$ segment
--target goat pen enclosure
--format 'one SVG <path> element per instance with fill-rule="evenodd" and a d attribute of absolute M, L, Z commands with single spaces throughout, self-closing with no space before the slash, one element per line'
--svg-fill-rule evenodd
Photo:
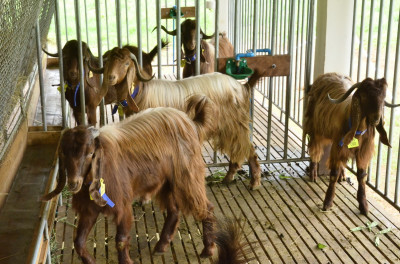
<path fill-rule="evenodd" d="M 37 71 L 27 67 L 25 74 L 7 68 L 3 65 L 14 65 L 17 58 L 27 58 L 18 62 L 28 63 L 28 55 L 16 55 L 19 47 L 26 52 L 37 53 L 25 47 L 34 47 L 34 27 L 38 16 L 41 37 L 37 43 L 46 43 L 52 52 L 58 52 L 67 40 L 80 39 L 88 44 L 95 55 L 100 55 L 113 47 L 128 44 L 135 45 L 147 52 L 164 38 L 171 43 L 166 50 L 159 49 L 160 56 L 153 64 L 158 78 L 179 79 L 181 75 L 180 62 L 180 37 L 173 37 L 153 29 L 162 24 L 169 30 L 173 30 L 184 18 L 160 20 L 162 8 L 193 6 L 197 12 L 195 17 L 203 31 L 208 35 L 224 31 L 234 46 L 236 53 L 243 53 L 250 49 L 269 48 L 273 55 L 289 54 L 291 58 L 291 74 L 286 77 L 264 78 L 254 90 L 253 111 L 253 140 L 263 171 L 263 182 L 260 190 L 253 192 L 246 190 L 248 170 L 246 165 L 236 184 L 228 186 L 213 182 L 226 171 L 227 157 L 219 153 L 214 154 L 210 144 L 205 144 L 203 154 L 211 175 L 215 178 L 207 189 L 209 197 L 216 207 L 216 217 L 245 217 L 247 223 L 246 240 L 251 246 L 249 258 L 256 257 L 250 263 L 280 263 L 399 262 L 400 243 L 398 229 L 400 183 L 399 168 L 399 124 L 395 117 L 395 109 L 385 110 L 385 118 L 393 148 L 389 150 L 379 144 L 369 172 L 369 195 L 371 214 L 368 218 L 358 215 L 352 180 L 340 188 L 333 213 L 323 213 L 319 210 L 327 185 L 325 177 L 318 184 L 307 183 L 306 169 L 307 165 L 306 141 L 302 135 L 302 122 L 306 96 L 303 87 L 308 87 L 316 75 L 330 69 L 338 69 L 319 61 L 323 56 L 332 57 L 348 56 L 341 73 L 348 74 L 357 82 L 367 77 L 386 77 L 389 83 L 388 96 L 396 104 L 398 90 L 399 22 L 400 1 L 367 0 L 339 1 L 334 4 L 328 1 L 302 0 L 258 0 L 214 1 L 214 7 L 203 0 L 182 1 L 72 0 L 51 0 L 25 6 L 25 1 L 15 1 L 15 6 L 6 1 L 2 8 L 9 17 L 23 17 L 21 10 L 33 10 L 21 24 L 2 18 L 1 51 L 13 50 L 0 65 L 1 69 L 0 97 L 15 110 L 3 110 L 1 150 L 3 156 L 25 116 L 24 103 L 31 99 L 26 87 L 20 94 L 16 82 L 20 76 L 35 76 Z M 142 207 L 134 206 L 136 220 L 132 231 L 131 257 L 141 263 L 189 263 L 204 262 L 197 256 L 201 250 L 201 234 L 199 224 L 190 218 L 184 218 L 169 251 L 162 257 L 151 257 L 151 251 L 158 237 L 165 215 L 153 204 Z M 50 260 L 65 263 L 79 263 L 72 244 L 76 218 L 67 196 L 57 208 L 51 241 L 54 246 Z M 115 229 L 109 219 L 100 217 L 87 245 L 100 263 L 113 263 L 117 262 L 114 238 Z M 49 100 L 50 92 L 43 92 L 40 106 L 34 125 L 52 125 L 75 126 L 69 115 L 69 106 L 62 101 L 62 109 L 53 110 L 51 103 L 59 98 L 58 92 L 53 93 L 56 99 Z M 329 31 L 337 17 L 339 4 L 351 9 L 343 14 L 351 22 L 343 35 L 342 54 L 336 54 L 337 49 L 329 50 L 329 42 L 321 52 L 320 31 Z M 381 235 L 365 232 L 350 232 L 350 229 L 374 221 L 379 224 L 375 233 L 389 227 L 393 228 L 391 232 Z M 111 115 L 111 110 L 107 105 L 101 123 L 117 122 L 118 118 Z M 6 39 L 12 32 L 19 37 L 11 41 Z M 13 92 L 18 94 L 12 104 L 8 99 Z M 323 39 L 329 41 L 331 32 L 325 32 Z M 378 195 L 371 195 L 373 190 L 387 200 L 382 202 Z M 48 119 L 49 112 L 56 115 L 55 119 Z M 320 243 L 328 246 L 322 250 L 317 247 Z M 23 35 L 18 26 L 30 32 Z M 56 11 L 51 26 L 50 20 L 54 10 Z M 377 238 L 381 240 L 379 246 L 374 244 Z M 60 83 L 55 76 L 52 84 Z M 3 76 L 10 77 L 5 82 Z"/>

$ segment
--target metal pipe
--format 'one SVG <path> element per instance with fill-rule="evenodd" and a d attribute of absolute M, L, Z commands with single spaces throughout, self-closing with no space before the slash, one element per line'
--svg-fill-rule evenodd
<path fill-rule="evenodd" d="M 76 28 L 78 44 L 78 57 L 79 61 L 80 81 L 80 85 L 79 90 L 81 107 L 82 119 L 82 125 L 87 125 L 86 117 L 85 112 L 85 95 L 84 90 L 85 92 L 84 77 L 85 73 L 84 72 L 83 64 L 82 47 L 81 33 L 80 28 L 81 30 L 80 17 L 80 9 L 79 4 L 80 6 L 79 0 L 75 0 L 75 10 L 76 24 Z"/>
<path fill-rule="evenodd" d="M 148 17 L 148 4 L 147 6 L 148 2 L 147 4 L 148 1 L 145 1 L 146 18 L 146 34 L 147 46 L 146 44 L 147 48 L 147 51 L 151 50 L 149 48 L 149 32 Z M 160 54 L 159 52 L 158 54 Z"/>
<path fill-rule="evenodd" d="M 142 68 L 143 65 L 142 52 L 142 47 L 141 28 L 141 0 L 136 0 L 136 9 L 137 29 L 138 47 L 138 60 L 139 64 Z"/>
<path fill-rule="evenodd" d="M 259 160 L 258 162 L 261 164 L 270 164 L 275 163 L 273 164 L 280 163 L 287 163 L 289 160 L 285 159 L 275 159 L 273 160 Z M 222 167 L 229 166 L 229 163 L 227 162 L 220 162 L 218 163 L 214 163 L 206 164 L 206 167 Z M 294 159 L 290 159 L 290 163 L 291 162 L 294 162 L 309 161 L 309 158 L 292 158 Z M 241 164 L 244 165 L 248 165 L 248 162 L 245 162 Z"/>
<path fill-rule="evenodd" d="M 372 40 L 373 26 L 372 28 L 374 18 L 375 8 L 375 0 L 371 0 L 370 14 L 369 31 L 368 41 L 367 60 L 367 64 L 366 73 L 366 77 L 370 77 L 369 73 L 371 65 L 371 50 L 372 46 L 371 44 Z"/>
<path fill-rule="evenodd" d="M 110 48 L 109 37 L 108 19 L 108 15 L 107 0 L 103 0 L 105 1 L 105 5 L 106 21 L 106 31 L 107 35 L 106 33 L 107 37 L 107 50 L 111 49 Z"/>
<path fill-rule="evenodd" d="M 176 13 L 177 11 L 176 20 L 176 47 L 177 61 L 176 66 L 177 76 L 177 80 L 181 80 L 181 71 L 180 67 L 181 63 L 181 45 L 182 47 L 181 38 L 181 11 L 180 0 L 176 0 Z M 198 52 L 196 61 L 200 61 L 200 52 Z M 195 40 L 197 44 L 196 47 L 200 45 L 200 41 Z M 196 20 L 196 25 L 199 24 L 199 20 Z"/>
<path fill-rule="evenodd" d="M 128 15 L 128 5 L 127 0 L 125 0 L 125 12 L 126 26 L 126 30 L 127 44 L 131 43 L 129 41 L 129 30 Z"/>
<path fill-rule="evenodd" d="M 68 29 L 67 20 L 66 9 L 66 5 L 65 0 L 63 0 L 64 10 L 64 17 L 65 29 L 66 37 L 66 41 L 68 41 Z M 57 3 L 59 2 L 57 1 L 56 1 Z"/>
<path fill-rule="evenodd" d="M 238 26 L 239 19 L 239 15 L 238 6 L 239 0 L 235 0 L 235 4 L 234 17 L 235 18 L 234 23 L 234 56 L 235 54 L 235 57 L 238 52 L 238 47 L 239 29 L 239 24 Z"/>
<path fill-rule="evenodd" d="M 258 18 L 258 0 L 254 0 L 254 11 L 253 24 L 254 22 L 253 29 L 253 50 L 255 54 L 257 49 L 258 26 L 257 22 Z M 252 143 L 253 141 L 253 131 L 254 111 L 254 87 L 251 87 L 250 106 L 250 116 L 251 120 L 250 127 L 250 139 Z"/>
<path fill-rule="evenodd" d="M 395 188 L 395 192 L 394 201 L 397 206 L 400 206 L 400 166 L 397 165 L 396 180 Z M 397 164 L 400 164 L 400 152 L 398 152 L 398 155 Z M 399 148 L 397 149 L 400 149 L 400 141 L 399 144 Z"/>
<path fill-rule="evenodd" d="M 64 85 L 63 66 L 63 59 L 62 50 L 61 37 L 60 22 L 59 5 L 59 1 L 55 1 L 55 18 L 56 36 L 57 46 L 59 57 L 59 74 L 60 78 L 61 94 L 61 100 L 62 120 L 62 125 L 64 129 L 68 126 L 67 122 L 66 113 L 66 107 L 65 90 L 63 89 Z"/>
<path fill-rule="evenodd" d="M 196 24 L 196 54 L 198 57 L 199 58 L 195 60 L 195 75 L 199 75 L 200 73 L 200 40 L 200 19 L 199 8 L 200 10 L 199 0 L 195 0 L 195 6 L 196 10 L 195 14 Z"/>
<path fill-rule="evenodd" d="M 100 4 L 99 0 L 95 0 L 96 19 L 97 37 L 98 53 L 99 63 L 99 67 L 103 67 L 102 48 L 101 29 Z M 105 108 L 104 99 L 103 97 L 100 103 L 100 125 L 103 126 L 105 125 Z M 101 73 L 100 78 L 100 87 L 102 84 L 103 80 L 103 76 Z"/>
<path fill-rule="evenodd" d="M 291 97 L 292 81 L 292 73 L 287 77 L 286 106 L 285 120 L 284 145 L 284 153 L 283 158 L 287 160 L 288 139 L 289 126 L 290 106 Z M 289 46 L 289 53 L 291 62 L 290 65 L 293 65 L 293 46 L 294 22 L 295 6 L 296 2 L 294 1 L 293 0 L 291 8 L 290 21 L 289 38 L 288 42 Z"/>
<path fill-rule="evenodd" d="M 267 135 L 266 160 L 270 160 L 270 155 L 271 141 L 272 113 L 272 97 L 274 80 L 270 76 L 269 81 L 268 100 L 268 130 Z M 277 0 L 273 0 L 272 5 L 273 3 L 272 11 L 271 32 L 271 55 L 274 55 L 275 49 L 275 33 L 276 35 L 275 29 L 277 4 Z"/>
<path fill-rule="evenodd" d="M 161 79 L 162 75 L 162 69 L 161 65 L 162 65 L 161 46 L 161 9 L 160 0 L 156 0 L 156 13 L 157 31 L 157 37 L 158 53 L 157 57 L 158 63 L 158 78 Z"/>
<path fill-rule="evenodd" d="M 36 40 L 37 52 L 38 68 L 39 82 L 40 88 L 41 108 L 42 115 L 43 131 L 47 131 L 46 109 L 45 93 L 44 88 L 43 74 L 41 50 L 41 43 L 39 19 L 37 19 L 36 22 L 35 33 L 36 31 Z"/>
<path fill-rule="evenodd" d="M 116 17 L 117 35 L 117 43 L 119 48 L 122 48 L 122 42 L 121 25 L 121 17 L 120 15 L 121 11 L 120 0 L 115 0 L 116 2 Z"/>
<path fill-rule="evenodd" d="M 88 46 L 89 44 L 89 36 L 88 29 L 87 14 L 87 7 L 86 0 L 84 0 L 84 4 L 85 16 L 85 21 L 86 37 L 86 42 Z"/>
<path fill-rule="evenodd" d="M 46 241 L 47 239 L 48 243 L 48 244 L 46 252 L 46 264 L 51 264 L 51 260 L 50 243 L 50 239 L 48 227 L 48 223 L 46 220 L 44 230 L 44 237 Z"/>
<path fill-rule="evenodd" d="M 357 78 L 357 82 L 359 82 L 361 77 L 361 73 L 362 57 L 364 34 L 364 22 L 366 6 L 365 4 L 365 0 L 363 0 L 362 3 L 361 23 L 360 28 L 360 38 L 359 42 L 360 42 L 359 46 L 359 50 L 358 67 Z"/>
<path fill-rule="evenodd" d="M 220 1 L 218 0 L 216 0 L 215 7 L 215 69 L 214 69 L 216 73 L 218 70 L 218 66 L 219 48 L 219 15 Z"/>
<path fill-rule="evenodd" d="M 356 22 L 357 4 L 357 0 L 354 0 L 353 15 L 353 22 L 352 37 L 351 46 L 350 63 L 350 70 L 349 74 L 350 78 L 352 76 L 353 62 L 354 51 L 355 41 Z"/>

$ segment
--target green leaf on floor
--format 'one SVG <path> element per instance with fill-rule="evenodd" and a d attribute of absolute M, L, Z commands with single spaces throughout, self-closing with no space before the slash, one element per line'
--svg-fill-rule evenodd
<path fill-rule="evenodd" d="M 391 227 L 388 228 L 380 231 L 379 230 L 378 234 L 385 234 L 391 231 Z"/>
<path fill-rule="evenodd" d="M 375 241 L 374 241 L 376 246 L 378 247 L 380 242 L 380 240 L 379 236 L 377 236 L 375 237 Z"/>
<path fill-rule="evenodd" d="M 323 249 L 327 247 L 327 246 L 321 243 L 318 243 L 317 247 L 322 250 Z"/>
<path fill-rule="evenodd" d="M 353 232 L 359 231 L 367 227 L 364 226 L 360 226 L 350 229 L 352 233 Z"/>
<path fill-rule="evenodd" d="M 220 182 L 225 176 L 226 174 L 227 173 L 221 170 L 217 170 L 219 171 L 216 171 L 211 175 L 207 177 L 206 176 L 206 181 L 209 182 L 211 181 L 216 182 Z"/>
<path fill-rule="evenodd" d="M 372 228 L 377 226 L 378 224 L 378 223 L 374 221 L 375 222 L 370 223 L 368 222 L 366 223 L 368 228 L 370 232 L 372 232 Z"/>
<path fill-rule="evenodd" d="M 294 178 L 292 176 L 288 176 L 283 174 L 280 174 L 279 177 L 281 179 L 289 179 Z"/>

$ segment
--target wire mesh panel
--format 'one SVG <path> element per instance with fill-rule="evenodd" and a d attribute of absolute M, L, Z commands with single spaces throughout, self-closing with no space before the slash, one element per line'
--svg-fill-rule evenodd
<path fill-rule="evenodd" d="M 35 0 L 2 0 L 0 4 L 0 88 L 0 159 L 3 156 L 8 144 L 12 141 L 15 133 L 18 129 L 21 121 L 26 114 L 27 103 L 29 103 L 30 93 L 29 85 L 26 86 L 27 81 L 31 81 L 34 76 L 33 71 L 37 62 L 35 36 L 35 25 L 39 18 L 40 34 L 42 40 L 46 39 L 47 34 L 54 10 L 54 1 L 48 0 L 39 1 Z"/>

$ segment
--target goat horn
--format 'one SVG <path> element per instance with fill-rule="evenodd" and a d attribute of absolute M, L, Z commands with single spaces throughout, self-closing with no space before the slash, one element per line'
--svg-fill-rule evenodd
<path fill-rule="evenodd" d="M 176 36 L 176 29 L 172 31 L 168 31 L 164 26 L 161 26 L 161 30 L 162 28 L 167 34 L 171 35 Z M 156 29 L 155 27 L 153 30 L 153 32 L 155 28 Z"/>
<path fill-rule="evenodd" d="M 151 80 L 155 77 L 155 74 L 153 74 L 153 76 L 148 79 L 147 79 L 142 75 L 139 64 L 136 57 L 133 53 L 130 52 L 130 56 L 134 63 L 137 70 L 137 76 L 139 80 L 143 82 L 147 82 Z"/>
<path fill-rule="evenodd" d="M 47 201 L 51 199 L 60 193 L 62 193 L 61 192 L 66 184 L 66 178 L 64 162 L 64 158 L 60 148 L 59 153 L 59 177 L 57 185 L 55 189 L 51 192 L 43 196 L 42 196 L 41 200 L 43 201 Z"/>
<path fill-rule="evenodd" d="M 361 83 L 357 83 L 355 84 L 348 90 L 347 91 L 341 98 L 335 99 L 331 98 L 329 94 L 328 92 L 328 99 L 329 99 L 331 103 L 338 104 L 344 101 L 353 91 L 354 90 L 359 87 Z"/>
<path fill-rule="evenodd" d="M 87 63 L 90 70 L 95 73 L 100 74 L 104 73 L 104 67 L 99 68 L 95 68 L 91 65 L 92 57 L 89 59 L 87 59 Z"/>
<path fill-rule="evenodd" d="M 42 51 L 48 55 L 52 57 L 59 57 L 58 51 L 57 53 L 50 53 L 43 48 L 42 47 Z"/>
<path fill-rule="evenodd" d="M 206 35 L 200 28 L 200 31 L 203 37 L 201 38 L 204 39 L 210 39 L 214 37 L 215 35 L 215 33 L 211 35 Z"/>
<path fill-rule="evenodd" d="M 400 104 L 393 104 L 389 103 L 386 101 L 385 100 L 385 105 L 386 107 L 390 107 L 394 108 L 400 106 Z"/>

